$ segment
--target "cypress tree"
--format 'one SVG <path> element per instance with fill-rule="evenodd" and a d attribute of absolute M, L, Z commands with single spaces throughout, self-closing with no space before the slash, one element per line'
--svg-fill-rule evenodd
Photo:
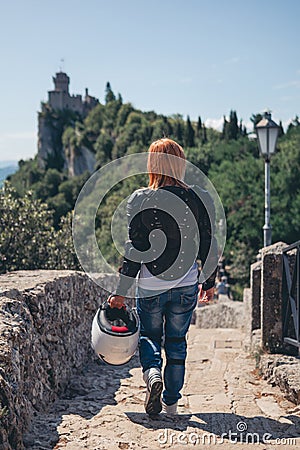
<path fill-rule="evenodd" d="M 228 122 L 224 114 L 223 118 L 223 122 L 222 135 L 222 139 L 227 139 L 227 134 Z"/>
<path fill-rule="evenodd" d="M 224 121 L 222 134 L 222 138 L 229 140 L 233 139 L 235 140 L 238 138 L 240 130 L 238 123 L 238 119 L 237 116 L 236 111 L 232 110 L 230 112 L 229 121 L 227 121 L 225 115 L 224 117 Z"/>
<path fill-rule="evenodd" d="M 238 120 L 236 112 L 236 111 L 231 110 L 233 111 L 230 111 L 230 118 L 228 130 L 228 138 L 236 140 L 238 138 L 239 132 Z"/>
<path fill-rule="evenodd" d="M 201 137 L 202 127 L 202 121 L 200 116 L 198 117 L 197 126 L 197 137 L 199 138 Z"/>
<path fill-rule="evenodd" d="M 181 145 L 183 145 L 183 130 L 182 123 L 178 120 L 175 125 L 175 131 L 174 133 L 176 137 L 177 142 Z"/>
<path fill-rule="evenodd" d="M 195 133 L 192 125 L 189 116 L 187 116 L 187 119 L 185 131 L 185 145 L 188 147 L 194 147 L 195 145 L 194 139 Z"/>
<path fill-rule="evenodd" d="M 207 138 L 207 134 L 205 125 L 203 123 L 202 132 L 203 136 L 202 137 L 202 143 L 207 143 L 208 139 Z"/>
<path fill-rule="evenodd" d="M 173 131 L 171 123 L 169 122 L 167 117 L 165 116 L 163 116 L 163 120 L 165 125 L 164 129 L 164 133 L 166 137 L 168 137 L 172 135 Z"/>
<path fill-rule="evenodd" d="M 239 133 L 242 137 L 243 133 L 243 130 L 242 119 L 240 120 L 239 129 Z"/>
<path fill-rule="evenodd" d="M 263 116 L 259 113 L 255 114 L 252 114 L 251 118 L 250 119 L 253 124 L 254 129 L 256 125 L 262 120 Z"/>
<path fill-rule="evenodd" d="M 116 99 L 116 98 L 111 88 L 111 86 L 109 82 L 108 81 L 106 85 L 105 96 L 105 102 L 106 104 L 112 101 L 115 101 Z"/>
<path fill-rule="evenodd" d="M 123 104 L 123 100 L 121 95 L 122 94 L 118 93 L 118 97 L 117 100 L 120 106 Z"/>
<path fill-rule="evenodd" d="M 279 128 L 278 137 L 280 137 L 284 135 L 284 131 L 281 119 L 279 123 Z"/>
<path fill-rule="evenodd" d="M 287 131 L 290 131 L 292 128 L 300 126 L 300 123 L 298 115 L 295 116 L 295 117 L 289 125 Z"/>

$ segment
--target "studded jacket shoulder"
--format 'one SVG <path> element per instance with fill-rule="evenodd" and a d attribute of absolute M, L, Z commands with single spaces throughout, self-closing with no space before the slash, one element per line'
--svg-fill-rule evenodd
<path fill-rule="evenodd" d="M 192 186 L 185 188 L 177 186 L 165 186 L 156 190 L 145 188 L 137 190 L 129 197 L 127 204 L 128 234 L 129 238 L 125 245 L 125 252 L 116 293 L 125 296 L 141 267 L 141 263 L 144 263 L 153 275 L 164 280 L 175 280 L 183 276 L 193 264 L 196 259 L 200 259 L 202 268 L 208 267 L 208 278 L 202 270 L 202 286 L 204 291 L 214 286 L 218 259 L 217 242 L 215 238 L 215 210 L 213 201 L 209 193 L 198 186 Z"/>

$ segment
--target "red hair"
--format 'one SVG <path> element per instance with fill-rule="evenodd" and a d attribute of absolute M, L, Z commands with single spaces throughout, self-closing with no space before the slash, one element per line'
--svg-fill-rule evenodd
<path fill-rule="evenodd" d="M 185 171 L 186 163 L 185 164 L 186 159 L 183 148 L 173 140 L 166 138 L 162 138 L 152 143 L 149 148 L 148 152 L 149 154 L 147 167 L 149 175 L 149 182 L 148 187 L 152 189 L 157 189 L 160 187 L 168 185 L 173 185 L 187 188 L 187 185 L 183 181 Z M 158 154 L 162 154 L 175 156 L 176 158 L 161 157 L 155 156 Z"/>

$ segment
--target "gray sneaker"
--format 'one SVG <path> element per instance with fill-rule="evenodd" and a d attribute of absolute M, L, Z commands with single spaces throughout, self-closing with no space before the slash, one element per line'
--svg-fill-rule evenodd
<path fill-rule="evenodd" d="M 169 405 L 165 404 L 163 400 L 162 403 L 162 413 L 163 413 L 167 415 L 172 416 L 177 415 L 177 410 L 178 402 L 173 403 L 175 404 Z"/>
<path fill-rule="evenodd" d="M 145 402 L 145 410 L 148 415 L 153 415 L 158 414 L 162 411 L 161 395 L 163 387 L 163 384 L 161 375 L 161 371 L 157 368 L 150 368 L 143 373 L 143 378 L 147 386 L 147 390 Z"/>

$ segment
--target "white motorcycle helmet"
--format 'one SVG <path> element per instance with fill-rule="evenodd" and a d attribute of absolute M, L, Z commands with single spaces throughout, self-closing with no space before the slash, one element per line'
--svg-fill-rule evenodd
<path fill-rule="evenodd" d="M 92 340 L 92 346 L 97 355 L 106 363 L 112 365 L 122 365 L 130 361 L 130 360 L 137 350 L 140 326 L 138 316 L 134 308 L 131 308 L 127 305 L 120 309 L 116 308 L 112 308 L 105 301 L 97 311 L 93 319 L 91 336 Z"/>

